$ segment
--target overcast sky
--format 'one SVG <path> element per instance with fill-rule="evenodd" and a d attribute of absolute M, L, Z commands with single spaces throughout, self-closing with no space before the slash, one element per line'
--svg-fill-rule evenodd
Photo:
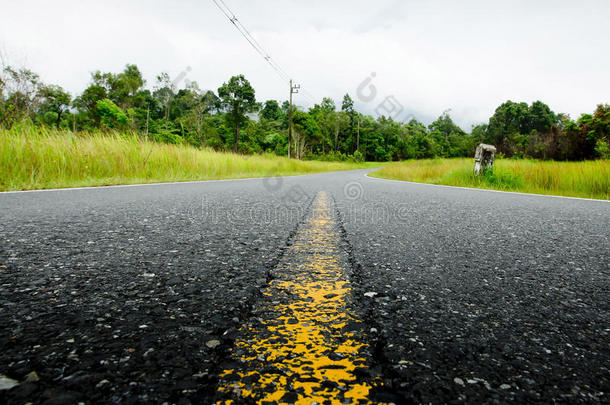
<path fill-rule="evenodd" d="M 346 91 L 352 95 L 359 110 L 374 115 L 385 110 L 401 121 L 411 114 L 427 124 L 448 108 L 458 124 L 468 130 L 473 123 L 486 122 L 498 105 L 507 100 L 531 102 L 540 99 L 557 112 L 567 112 L 575 119 L 583 112 L 592 112 L 598 103 L 610 101 L 610 0 L 453 1 L 385 0 L 368 1 L 224 0 L 228 6 L 274 59 L 307 91 L 296 96 L 295 103 L 306 108 L 312 105 L 309 94 L 318 102 L 325 96 L 333 98 L 339 107 Z M 61 85 L 75 95 L 86 87 L 94 70 L 120 72 L 127 63 L 137 64 L 152 88 L 156 74 L 164 71 L 175 77 L 190 67 L 186 79 L 197 81 L 201 88 L 215 90 L 232 75 L 243 73 L 255 88 L 257 99 L 287 99 L 288 87 L 244 39 L 210 0 L 140 1 L 35 1 L 21 0 L 3 2 L 0 18 L 0 51 L 8 64 L 27 67 L 39 73 L 45 82 Z M 368 78 L 372 79 L 358 92 L 358 86 Z"/>

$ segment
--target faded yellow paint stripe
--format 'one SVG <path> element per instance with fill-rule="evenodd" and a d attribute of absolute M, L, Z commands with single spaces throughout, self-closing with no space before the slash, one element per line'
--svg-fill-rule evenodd
<path fill-rule="evenodd" d="M 373 383 L 360 381 L 356 376 L 358 368 L 366 368 L 367 345 L 359 339 L 362 323 L 352 312 L 350 306 L 351 288 L 346 271 L 346 257 L 340 246 L 340 240 L 327 194 L 321 191 L 314 202 L 312 216 L 295 235 L 294 242 L 287 250 L 276 270 L 276 277 L 264 292 L 265 300 L 254 312 L 255 323 L 243 328 L 232 350 L 233 364 L 222 372 L 218 391 L 223 399 L 218 403 L 249 402 L 262 403 L 332 404 L 369 402 L 368 397 Z"/>

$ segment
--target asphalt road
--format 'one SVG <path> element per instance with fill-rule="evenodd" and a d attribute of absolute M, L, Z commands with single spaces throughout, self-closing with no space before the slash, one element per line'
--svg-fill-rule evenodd
<path fill-rule="evenodd" d="M 610 203 L 606 202 L 457 189 L 365 178 L 365 170 L 299 177 L 0 194 L 0 375 L 21 383 L 10 390 L 0 390 L 0 403 L 213 403 L 218 397 L 217 384 L 241 329 L 258 313 L 275 270 L 311 211 L 313 199 L 323 190 L 330 197 L 352 288 L 350 307 L 365 324 L 361 337 L 371 349 L 367 378 L 379 378 L 383 383 L 370 393 L 370 401 L 399 403 L 608 402 L 610 353 Z"/>

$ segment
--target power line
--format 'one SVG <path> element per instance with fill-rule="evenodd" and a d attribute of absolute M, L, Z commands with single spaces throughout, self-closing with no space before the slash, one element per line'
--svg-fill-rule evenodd
<path fill-rule="evenodd" d="M 315 105 L 316 103 L 316 101 L 313 95 L 305 88 L 301 88 L 302 92 L 303 95 L 307 98 Z"/>
<path fill-rule="evenodd" d="M 284 76 L 289 78 L 289 75 L 281 67 L 278 63 L 273 60 L 270 56 L 264 49 L 260 43 L 256 40 L 248 30 L 241 22 L 241 21 L 236 18 L 235 14 L 231 12 L 231 11 L 223 0 L 220 0 L 223 6 L 230 12 L 233 17 L 233 21 L 234 25 L 239 25 L 239 27 L 254 44 L 259 49 L 261 50 L 264 55 L 265 59 L 271 64 L 275 66 L 280 72 Z"/>
<path fill-rule="evenodd" d="M 290 78 L 288 74 L 273 60 L 265 50 L 238 19 L 235 15 L 223 0 L 217 1 L 219 0 L 212 0 L 215 4 L 223 13 L 260 56 L 273 68 L 282 80 L 288 81 Z"/>
<path fill-rule="evenodd" d="M 274 70 L 282 80 L 290 82 L 291 78 L 281 66 L 277 63 L 251 34 L 243 24 L 239 21 L 235 15 L 223 0 L 212 0 L 215 4 L 228 19 L 255 50 Z M 303 88 L 303 95 L 306 96 L 315 105 L 315 100 L 313 96 Z"/>

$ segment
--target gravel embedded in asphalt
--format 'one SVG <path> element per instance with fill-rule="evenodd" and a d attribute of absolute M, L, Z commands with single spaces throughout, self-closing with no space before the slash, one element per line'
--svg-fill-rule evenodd
<path fill-rule="evenodd" d="M 30 372 L 37 371 L 40 382 L 20 386 L 10 391 L 0 391 L 0 403 L 42 402 L 58 397 L 89 402 L 176 402 L 184 398 L 194 402 L 205 402 L 214 395 L 217 366 L 233 340 L 224 333 L 241 326 L 259 295 L 260 284 L 266 284 L 267 272 L 274 264 L 309 203 L 306 197 L 284 202 L 290 213 L 273 222 L 261 221 L 254 210 L 273 206 L 275 199 L 258 181 L 222 182 L 178 185 L 132 187 L 0 195 L 2 226 L 0 234 L 0 292 L 0 373 L 20 381 Z"/>
<path fill-rule="evenodd" d="M 518 401 L 523 402 L 603 402 L 608 401 L 610 345 L 609 339 L 610 203 L 439 187 L 363 178 L 363 198 L 353 205 L 343 196 L 346 237 L 352 245 L 352 254 L 361 293 L 376 292 L 374 299 L 366 300 L 369 322 L 379 330 L 379 360 L 384 366 L 386 385 L 412 401 L 440 403 L 462 401 L 470 403 Z M 350 211 L 364 205 L 374 212 L 387 212 L 386 220 L 375 224 L 354 220 Z"/>
<path fill-rule="evenodd" d="M 369 344 L 375 348 L 376 362 L 372 368 L 384 378 L 387 392 L 379 392 L 376 401 L 419 402 L 604 402 L 608 400 L 609 319 L 610 203 L 455 189 L 364 178 L 365 170 L 289 178 L 109 188 L 0 195 L 0 375 L 22 383 L 11 390 L 0 390 L 0 403 L 69 403 L 73 402 L 136 403 L 140 402 L 209 403 L 214 398 L 220 364 L 226 360 L 238 329 L 245 323 L 289 241 L 318 191 L 325 189 L 334 200 L 345 243 L 349 246 L 356 309 L 367 324 Z"/>

